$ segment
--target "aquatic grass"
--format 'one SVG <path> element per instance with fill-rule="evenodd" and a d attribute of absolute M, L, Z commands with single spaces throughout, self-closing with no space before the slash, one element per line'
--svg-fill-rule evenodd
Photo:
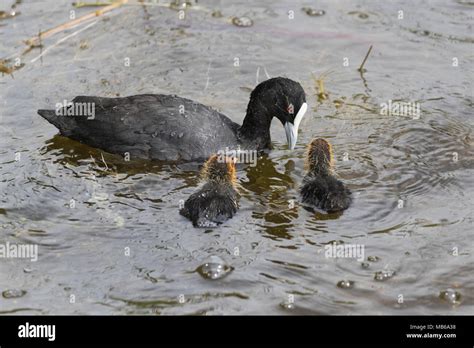
<path fill-rule="evenodd" d="M 326 72 L 324 73 L 323 73 L 317 77 L 312 72 L 312 76 L 316 87 L 316 93 L 317 99 L 320 103 L 325 100 L 328 99 L 328 94 L 325 89 L 324 84 L 324 80 L 326 77 L 330 72 Z"/>
<path fill-rule="evenodd" d="M 35 36 L 23 41 L 27 48 L 19 56 L 24 56 L 35 48 L 40 48 L 42 51 L 43 45 L 42 40 L 76 26 L 88 20 L 104 15 L 104 14 L 120 7 L 128 2 L 128 0 L 118 0 L 105 7 L 75 19 L 52 28 L 43 32 L 41 31 Z M 17 55 L 13 54 L 0 60 L 0 72 L 8 74 L 15 70 L 25 65 L 23 64 L 14 68 L 9 67 L 5 65 L 5 61 Z M 68 38 L 74 36 L 76 32 L 66 37 Z M 42 56 L 43 52 L 41 51 L 40 56 L 33 60 L 34 61 Z M 57 43 L 64 41 L 64 38 Z"/>
<path fill-rule="evenodd" d="M 8 59 L 6 60 L 0 60 L 0 71 L 2 74 L 2 76 L 6 74 L 9 75 L 14 79 L 13 72 L 23 67 L 24 65 L 23 63 L 19 64 L 15 64 L 11 65 L 8 64 L 9 60 Z"/>
<path fill-rule="evenodd" d="M 366 71 L 364 68 L 364 66 L 370 54 L 373 47 L 373 45 L 371 45 L 366 55 L 359 68 L 358 69 L 359 72 L 361 72 L 361 74 Z"/>
<path fill-rule="evenodd" d="M 94 2 L 85 2 L 79 1 L 77 2 L 73 2 L 72 4 L 75 8 L 90 7 L 96 7 L 112 5 L 114 2 L 112 1 L 102 2 L 98 1 Z M 116 2 L 118 1 L 114 1 Z"/>
<path fill-rule="evenodd" d="M 24 41 L 28 45 L 33 45 L 39 43 L 43 39 L 51 36 L 57 33 L 71 28 L 81 23 L 90 19 L 104 15 L 104 14 L 113 10 L 127 3 L 129 0 L 120 0 L 110 5 L 103 8 L 87 14 L 71 21 L 67 22 L 48 30 L 44 32 L 40 32 L 38 35 Z"/>

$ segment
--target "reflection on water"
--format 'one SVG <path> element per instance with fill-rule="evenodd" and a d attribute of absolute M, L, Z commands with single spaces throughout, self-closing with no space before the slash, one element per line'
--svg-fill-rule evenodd
<path fill-rule="evenodd" d="M 250 10 L 245 2 L 206 1 L 187 8 L 185 19 L 178 19 L 179 12 L 162 6 L 125 6 L 97 20 L 96 24 L 43 53 L 34 48 L 22 58 L 22 67 L 0 78 L 0 195 L 0 243 L 38 244 L 39 261 L 9 258 L 0 263 L 0 313 L 57 314 L 472 314 L 474 303 L 472 225 L 474 153 L 473 149 L 472 38 L 468 1 L 437 2 L 426 8 L 402 0 L 391 3 L 357 2 L 321 2 L 315 8 L 289 1 L 257 2 Z M 278 121 L 272 125 L 273 150 L 259 155 L 256 166 L 238 165 L 240 208 L 235 217 L 215 230 L 197 230 L 178 213 L 180 204 L 199 186 L 201 163 L 163 163 L 123 159 L 57 135 L 57 131 L 36 114 L 36 110 L 79 95 L 123 96 L 141 93 L 174 93 L 214 107 L 241 123 L 251 89 L 268 75 L 292 77 L 304 86 L 310 108 L 301 125 L 297 147 L 292 153 L 287 150 L 284 132 Z M 315 136 L 327 138 L 334 146 L 337 174 L 353 192 L 353 205 L 344 213 L 328 214 L 300 205 L 298 191 L 304 175 L 304 146 Z M 19 42 L 36 34 L 38 28 L 58 26 L 72 5 L 65 0 L 47 8 L 44 2 L 18 5 L 21 15 L 3 20 L 0 47 L 9 65 L 23 48 Z M 381 105 L 390 102 L 420 103 L 421 117 L 381 114 Z M 365 259 L 325 257 L 325 246 L 365 246 Z M 46 48 L 51 47 L 73 30 L 43 40 Z M 361 74 L 357 70 L 370 44 L 374 46 Z M 324 79 L 323 98 L 314 77 Z M 87 13 L 88 8 L 76 10 L 79 15 Z"/>

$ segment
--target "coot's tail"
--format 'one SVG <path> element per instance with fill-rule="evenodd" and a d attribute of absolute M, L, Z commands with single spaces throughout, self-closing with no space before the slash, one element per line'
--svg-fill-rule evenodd
<path fill-rule="evenodd" d="M 67 117 L 61 116 L 56 114 L 55 110 L 40 109 L 39 111 L 38 109 L 38 114 L 40 115 L 50 123 L 54 125 L 57 129 L 58 128 L 62 135 L 69 136 L 74 122 L 73 117 Z"/>

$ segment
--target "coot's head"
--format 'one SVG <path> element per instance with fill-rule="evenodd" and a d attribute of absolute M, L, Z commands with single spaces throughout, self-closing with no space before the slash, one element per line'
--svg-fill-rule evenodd
<path fill-rule="evenodd" d="M 266 132 L 265 135 L 269 137 L 269 128 L 273 117 L 278 118 L 284 126 L 289 148 L 294 149 L 297 141 L 299 125 L 307 109 L 305 93 L 302 87 L 299 83 L 287 78 L 279 77 L 272 78 L 261 83 L 252 91 L 247 111 L 247 115 L 242 128 L 244 132 L 257 135 Z M 254 128 L 254 132 L 252 133 L 252 127 Z"/>
<path fill-rule="evenodd" d="M 330 173 L 333 169 L 333 164 L 334 160 L 332 147 L 330 143 L 324 139 L 318 138 L 319 139 L 314 139 L 309 143 L 307 147 L 306 160 L 306 167 L 309 172 L 318 173 Z"/>
<path fill-rule="evenodd" d="M 203 178 L 207 181 L 211 181 L 220 184 L 234 184 L 236 180 L 236 175 L 235 160 L 234 158 L 218 155 L 212 155 L 206 162 L 203 167 L 202 174 Z"/>

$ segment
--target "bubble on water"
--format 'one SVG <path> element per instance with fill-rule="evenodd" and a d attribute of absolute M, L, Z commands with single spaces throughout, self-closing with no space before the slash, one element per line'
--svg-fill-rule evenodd
<path fill-rule="evenodd" d="M 203 278 L 208 279 L 215 280 L 220 279 L 228 275 L 234 268 L 230 266 L 223 260 L 217 256 L 211 256 L 207 262 L 199 266 L 196 270 Z"/>
<path fill-rule="evenodd" d="M 285 301 L 285 302 L 280 303 L 280 306 L 285 309 L 290 310 L 292 310 L 296 307 L 295 306 L 294 302 Z"/>
<path fill-rule="evenodd" d="M 377 256 L 368 256 L 367 259 L 368 261 L 373 262 L 377 262 L 381 259 Z"/>
<path fill-rule="evenodd" d="M 242 27 L 249 27 L 253 25 L 253 20 L 248 17 L 233 17 L 232 22 L 235 26 Z"/>
<path fill-rule="evenodd" d="M 27 293 L 25 290 L 17 289 L 9 289 L 2 292 L 2 296 L 7 299 L 14 298 L 18 298 L 23 296 Z"/>
<path fill-rule="evenodd" d="M 344 244 L 344 241 L 342 240 L 332 240 L 324 244 L 329 245 L 339 245 Z"/>
<path fill-rule="evenodd" d="M 223 16 L 221 12 L 222 11 L 217 10 L 215 11 L 213 11 L 211 15 L 212 17 L 217 18 L 222 18 Z"/>
<path fill-rule="evenodd" d="M 367 269 L 371 266 L 370 265 L 368 262 L 362 262 L 361 265 L 362 268 Z"/>
<path fill-rule="evenodd" d="M 461 296 L 462 295 L 458 292 L 452 289 L 446 289 L 448 290 L 441 291 L 439 295 L 439 298 L 453 305 L 460 304 Z"/>
<path fill-rule="evenodd" d="M 394 270 L 383 270 L 375 273 L 374 278 L 375 280 L 380 281 L 385 281 L 393 277 L 396 273 Z"/>
<path fill-rule="evenodd" d="M 192 4 L 190 1 L 186 1 L 174 0 L 169 5 L 170 8 L 177 11 L 181 10 L 185 10 L 187 8 L 192 6 Z"/>
<path fill-rule="evenodd" d="M 337 283 L 337 287 L 345 289 L 352 288 L 353 288 L 354 284 L 354 281 L 348 280 L 342 280 Z"/>
<path fill-rule="evenodd" d="M 301 9 L 308 15 L 311 16 L 322 16 L 326 13 L 325 12 L 324 10 L 318 10 L 311 8 L 305 7 Z"/>

